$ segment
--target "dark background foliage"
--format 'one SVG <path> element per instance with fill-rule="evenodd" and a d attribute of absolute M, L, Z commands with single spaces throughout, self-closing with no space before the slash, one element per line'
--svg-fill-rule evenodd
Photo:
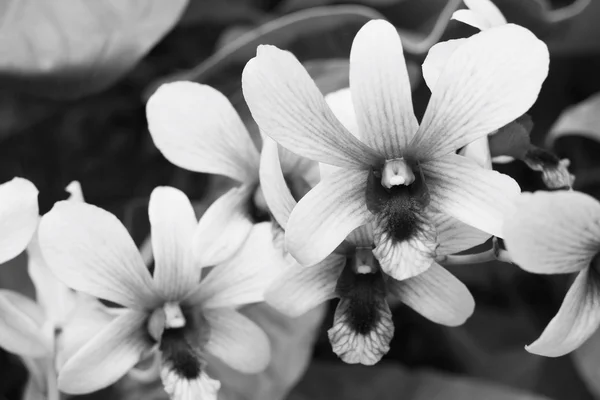
<path fill-rule="evenodd" d="M 87 201 L 110 210 L 123 220 L 140 244 L 149 231 L 146 213 L 148 196 L 156 185 L 171 185 L 182 189 L 194 200 L 213 199 L 215 192 L 228 182 L 179 169 L 166 161 L 154 146 L 146 128 L 145 100 L 161 81 L 187 79 L 209 84 L 224 92 L 251 126 L 240 90 L 240 73 L 246 61 L 253 56 L 257 43 L 273 43 L 290 50 L 304 63 L 325 93 L 347 85 L 347 58 L 354 33 L 369 19 L 383 17 L 397 25 L 405 43 L 417 114 L 422 114 L 430 94 L 419 73 L 428 47 L 439 40 L 470 35 L 476 31 L 448 18 L 461 3 L 457 0 L 368 0 L 348 2 L 329 0 L 191 0 L 181 12 L 173 11 L 181 20 L 163 37 L 170 26 L 159 25 L 151 44 L 145 30 L 136 56 L 119 63 L 120 52 L 104 54 L 107 63 L 85 63 L 76 68 L 60 63 L 45 72 L 32 65 L 0 64 L 0 183 L 20 175 L 33 181 L 40 190 L 40 212 L 47 212 L 54 202 L 67 196 L 63 188 L 72 180 L 80 180 Z M 549 359 L 528 354 L 522 347 L 536 339 L 561 304 L 570 277 L 529 275 L 511 264 L 489 263 L 454 267 L 450 270 L 469 286 L 478 304 L 474 316 L 462 327 L 448 328 L 435 325 L 401 304 L 393 309 L 396 332 L 390 352 L 379 365 L 371 368 L 344 365 L 332 352 L 325 333 L 332 320 L 332 304 L 318 331 L 312 361 L 306 375 L 290 395 L 289 399 L 536 399 L 593 399 L 598 390 L 600 359 L 569 357 Z M 551 51 L 551 71 L 531 114 L 534 124 L 531 141 L 540 146 L 554 145 L 558 155 L 571 159 L 571 172 L 577 176 L 574 189 L 600 195 L 600 146 L 593 139 L 567 135 L 550 144 L 545 139 L 562 111 L 600 91 L 600 4 L 574 0 L 497 0 L 508 21 L 525 25 L 548 43 Z M 0 350 L 0 399 L 17 399 L 27 375 L 16 357 Z M 0 271 L 0 286 L 34 293 L 24 274 L 23 257 Z M 96 394 L 96 398 L 159 398 L 164 395 L 160 389 L 125 385 Z M 518 161 L 498 168 L 516 178 L 525 191 L 542 188 L 540 176 Z M 17 26 L 25 30 L 37 21 L 24 19 L 0 24 L 0 33 L 5 35 Z M 286 326 L 288 336 L 301 331 L 307 320 Z M 282 25 L 272 31 L 253 30 L 263 24 Z M 15 49 L 0 40 L 7 59 Z M 600 344 L 591 343 L 587 354 L 600 353 Z M 252 398 L 250 392 L 239 391 L 231 398 Z M 310 354 L 310 344 L 298 345 L 301 353 Z M 234 42 L 242 33 L 251 34 L 246 42 Z M 302 356 L 294 354 L 290 362 Z"/>

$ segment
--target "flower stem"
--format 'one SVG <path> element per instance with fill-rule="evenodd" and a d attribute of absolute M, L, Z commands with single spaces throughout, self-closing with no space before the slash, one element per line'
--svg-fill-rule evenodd
<path fill-rule="evenodd" d="M 48 365 L 46 369 L 46 381 L 47 385 L 46 386 L 47 400 L 60 400 L 60 394 L 57 385 L 57 375 L 53 357 L 48 358 Z"/>

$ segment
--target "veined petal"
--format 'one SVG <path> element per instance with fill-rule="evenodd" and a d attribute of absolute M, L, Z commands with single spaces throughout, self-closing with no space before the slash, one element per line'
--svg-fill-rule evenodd
<path fill-rule="evenodd" d="M 299 263 L 306 266 L 313 265 L 319 262 L 329 255 L 346 237 L 354 229 L 368 222 L 372 216 L 365 203 L 365 194 L 368 171 L 346 170 L 340 170 L 326 177 L 301 200 L 291 213 L 286 234 L 286 248 Z"/>
<path fill-rule="evenodd" d="M 302 315 L 326 301 L 336 297 L 335 291 L 338 278 L 342 272 L 346 261 L 344 255 L 332 254 L 316 265 L 309 267 L 303 267 L 297 264 L 293 265 L 272 282 L 265 295 L 265 299 L 268 304 L 280 312 L 294 318 Z"/>
<path fill-rule="evenodd" d="M 492 169 L 492 160 L 488 136 L 484 136 L 470 143 L 465 146 L 460 150 L 459 154 L 463 156 L 471 159 L 477 163 L 481 168 Z"/>
<path fill-rule="evenodd" d="M 328 330 L 328 336 L 332 346 L 333 351 L 346 363 L 352 364 L 375 365 L 389 350 L 389 345 L 394 334 L 394 327 L 390 310 L 388 305 L 385 299 L 381 299 L 375 303 L 379 314 L 379 319 L 370 332 L 363 334 L 357 331 L 351 324 L 349 311 L 350 301 L 346 299 L 341 299 L 336 309 L 333 327 Z"/>
<path fill-rule="evenodd" d="M 325 99 L 328 105 L 338 120 L 342 123 L 344 127 L 358 139 L 362 139 L 361 133 L 359 129 L 357 118 L 355 111 L 351 92 L 350 88 L 344 88 L 326 95 Z"/>
<path fill-rule="evenodd" d="M 385 20 L 373 20 L 364 25 L 357 34 L 353 42 L 350 57 L 350 85 L 361 136 L 365 143 L 382 154 L 388 159 L 402 157 L 403 153 L 418 127 L 412 104 L 412 94 L 401 41 L 396 28 Z"/>
<path fill-rule="evenodd" d="M 452 18 L 479 29 L 484 30 L 497 26 L 503 25 L 507 23 L 506 19 L 498 8 L 489 0 L 464 0 L 464 3 L 467 5 L 468 9 L 462 10 L 458 10 L 453 13 Z"/>
<path fill-rule="evenodd" d="M 253 193 L 253 186 L 242 185 L 231 189 L 212 204 L 201 217 L 195 232 L 193 240 L 194 259 L 199 267 L 212 266 L 221 263 L 231 257 L 243 244 L 252 228 L 253 224 L 250 218 L 248 207 Z"/>
<path fill-rule="evenodd" d="M 52 345 L 50 338 L 45 338 L 43 330 L 45 320 L 43 311 L 36 303 L 19 293 L 7 290 L 0 289 L 0 346 L 10 352 L 21 356 L 32 357 L 39 357 L 51 355 Z"/>
<path fill-rule="evenodd" d="M 221 384 L 219 381 L 211 378 L 203 371 L 198 378 L 190 380 L 180 376 L 177 372 L 171 369 L 167 366 L 164 366 L 161 372 L 161 379 L 165 390 L 171 400 L 217 400 Z"/>
<path fill-rule="evenodd" d="M 506 247 L 514 261 L 522 268 L 530 272 L 545 274 L 567 273 L 579 271 L 589 266 L 593 258 L 600 250 L 600 203 L 589 195 L 576 192 L 558 191 L 556 192 L 537 192 L 533 194 L 522 194 L 517 203 L 516 212 L 506 220 L 504 230 Z"/>
<path fill-rule="evenodd" d="M 152 279 L 131 237 L 123 225 L 115 216 L 104 210 L 89 204 L 70 201 L 60 201 L 55 204 L 51 211 L 42 217 L 39 227 L 39 241 L 43 256 L 52 272 L 62 281 L 73 289 L 135 309 L 145 309 L 153 307 L 157 300 L 153 287 Z"/>
<path fill-rule="evenodd" d="M 550 357 L 556 357 L 564 355 L 576 349 L 588 339 L 598 328 L 600 324 L 600 314 L 598 310 L 600 306 L 600 277 L 595 269 L 589 268 L 580 272 L 569 290 L 558 313 L 550 322 L 540 337 L 533 343 L 525 348 L 529 352 Z"/>
<path fill-rule="evenodd" d="M 455 50 L 443 68 L 418 131 L 410 145 L 411 156 L 420 161 L 430 160 L 448 154 L 465 145 L 496 130 L 524 114 L 535 102 L 548 71 L 549 56 L 547 46 L 526 29 L 512 24 L 502 26 L 479 33 L 469 38 Z"/>
<path fill-rule="evenodd" d="M 52 273 L 42 255 L 38 239 L 35 234 L 27 248 L 28 260 L 28 273 L 35 287 L 37 303 L 42 307 L 44 311 L 45 319 L 49 321 L 56 327 L 62 327 L 62 326 L 76 306 L 76 294 Z"/>
<path fill-rule="evenodd" d="M 433 322 L 449 326 L 457 326 L 462 324 L 472 315 L 475 305 L 474 299 L 465 285 L 444 268 L 434 262 L 428 270 L 417 276 L 403 281 L 388 280 L 387 287 L 390 295 L 399 298 L 402 302 Z"/>
<path fill-rule="evenodd" d="M 441 256 L 448 255 L 464 251 L 479 245 L 490 239 L 491 235 L 458 220 L 446 214 L 440 213 L 436 213 L 431 217 L 439 235 L 437 239 L 439 245 L 436 250 L 436 256 Z"/>
<path fill-rule="evenodd" d="M 374 243 L 374 237 L 373 228 L 371 223 L 359 227 L 355 229 L 347 236 L 346 241 L 350 243 L 355 247 L 372 247 Z"/>
<path fill-rule="evenodd" d="M 169 161 L 178 166 L 191 171 L 224 175 L 243 183 L 257 180 L 259 154 L 241 119 L 227 98 L 220 92 L 209 86 L 192 82 L 174 82 L 162 85 L 149 99 L 146 109 L 149 130 L 156 146 Z"/>
<path fill-rule="evenodd" d="M 460 45 L 464 44 L 467 39 L 462 38 L 460 39 L 454 39 L 438 43 L 432 46 L 428 52 L 426 57 L 422 65 L 422 71 L 423 77 L 430 91 L 433 91 L 439 77 L 446 64 L 453 53 Z"/>
<path fill-rule="evenodd" d="M 149 203 L 149 216 L 151 227 L 152 244 L 155 261 L 155 267 L 153 277 L 157 290 L 161 292 L 164 298 L 171 300 L 178 300 L 198 284 L 200 280 L 201 269 L 194 264 L 192 253 L 193 238 L 197 223 L 195 212 L 187 196 L 179 190 L 171 187 L 157 187 L 152 192 Z"/>
<path fill-rule="evenodd" d="M 97 334 L 68 360 L 60 371 L 58 381 L 59 389 L 65 393 L 74 394 L 82 394 L 92 392 L 106 387 L 115 382 L 138 362 L 143 352 L 149 350 L 152 345 L 144 325 L 147 318 L 147 313 L 129 310 L 123 313 Z"/>
<path fill-rule="evenodd" d="M 76 293 L 76 305 L 69 317 L 61 326 L 61 333 L 57 340 L 55 364 L 59 370 L 69 359 L 97 334 L 110 324 L 117 317 L 129 311 L 123 308 L 118 308 L 106 307 L 97 299 L 82 293 Z"/>
<path fill-rule="evenodd" d="M 27 180 L 22 178 L 13 178 L 12 180 L 0 185 L 0 264 L 1 264 L 15 257 L 24 250 L 32 237 L 37 227 L 39 218 L 38 204 L 37 199 L 38 195 L 38 191 L 34 184 Z"/>
<path fill-rule="evenodd" d="M 244 96 L 254 118 L 262 131 L 287 149 L 306 158 L 343 167 L 364 169 L 377 162 L 380 156 L 349 133 L 337 119 L 327 105 L 321 93 L 300 62 L 290 53 L 272 46 L 260 45 L 257 51 L 257 55 L 247 63 L 242 75 L 242 85 Z"/>
<path fill-rule="evenodd" d="M 478 229 L 499 237 L 503 237 L 502 228 L 505 218 L 514 211 L 514 203 L 520 192 L 520 187 L 511 177 L 494 171 L 481 168 L 473 160 L 452 153 L 436 160 L 421 164 L 430 194 L 430 199 L 432 207 Z"/>
<path fill-rule="evenodd" d="M 263 143 L 263 148 L 261 153 L 260 176 L 260 182 L 263 195 L 271 213 L 279 225 L 285 230 L 291 213 L 296 204 L 296 202 L 285 180 L 282 169 L 279 157 L 278 144 L 266 136 Z"/>
<path fill-rule="evenodd" d="M 206 309 L 226 307 L 234 308 L 241 305 L 264 301 L 264 293 L 278 273 L 284 270 L 288 262 L 279 248 L 274 244 L 271 223 L 266 222 L 255 225 L 241 249 L 232 257 L 225 262 L 213 268 L 201 282 L 197 290 L 186 299 L 187 304 L 200 305 Z"/>
<path fill-rule="evenodd" d="M 373 249 L 373 253 L 381 265 L 383 271 L 395 279 L 402 280 L 415 276 L 424 272 L 432 265 L 436 253 L 435 252 L 438 242 L 436 228 L 428 221 L 424 219 L 419 228 L 411 237 L 405 240 L 398 241 L 393 238 L 382 223 L 374 222 L 374 242 L 376 247 Z"/>
<path fill-rule="evenodd" d="M 284 176 L 292 178 L 302 178 L 312 189 L 320 180 L 319 162 L 317 162 L 295 154 L 281 146 L 278 146 L 278 150 L 279 158 Z M 265 136 L 265 137 L 272 141 L 273 140 Z"/>
<path fill-rule="evenodd" d="M 204 349 L 209 353 L 215 356 L 232 368 L 243 373 L 252 374 L 263 371 L 269 364 L 271 356 L 269 339 L 260 327 L 248 318 L 233 309 L 223 308 L 219 309 L 207 310 L 204 314 L 210 327 L 210 338 Z"/>

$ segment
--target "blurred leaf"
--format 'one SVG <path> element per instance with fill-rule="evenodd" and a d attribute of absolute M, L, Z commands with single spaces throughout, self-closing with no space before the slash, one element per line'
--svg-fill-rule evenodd
<path fill-rule="evenodd" d="M 286 13 L 303 9 L 328 5 L 339 3 L 341 3 L 344 1 L 336 0 L 283 0 L 279 5 L 277 9 L 279 12 Z M 374 7 L 388 6 L 392 4 L 400 2 L 406 0 L 357 0 L 356 3 L 362 4 Z"/>
<path fill-rule="evenodd" d="M 541 400 L 547 398 L 504 386 L 471 378 L 455 376 L 438 372 L 422 370 L 408 370 L 398 365 L 388 364 L 380 364 L 372 367 L 346 365 L 339 363 L 315 363 L 309 369 L 305 377 L 296 388 L 288 399 L 293 400 L 361 400 L 367 399 L 388 400 L 465 400 L 469 399 L 484 400 Z"/>
<path fill-rule="evenodd" d="M 263 19 L 267 18 L 266 12 L 262 11 L 259 6 L 263 3 L 259 0 L 190 0 L 189 5 L 180 22 L 180 25 L 188 25 L 201 23 L 222 24 L 226 25 L 238 23 L 258 23 Z"/>
<path fill-rule="evenodd" d="M 305 35 L 316 35 L 324 31 L 331 31 L 345 24 L 352 23 L 365 23 L 371 19 L 384 18 L 381 14 L 367 7 L 347 5 L 349 6 L 333 6 L 309 9 L 290 14 L 264 24 L 244 34 L 221 48 L 214 54 L 196 67 L 188 71 L 171 75 L 150 86 L 147 92 L 148 97 L 160 84 L 173 81 L 184 80 L 206 83 L 215 74 L 234 63 L 244 63 L 255 56 L 257 46 L 261 44 L 271 44 L 284 49 L 292 42 Z"/>
<path fill-rule="evenodd" d="M 91 1 L 69 0 L 40 1 L 30 0 L 6 0 L 0 7 L 0 13 L 3 17 L 0 27 L 0 46 L 2 53 L 0 64 L 0 85 L 19 91 L 25 91 L 36 95 L 57 98 L 75 98 L 102 90 L 127 72 L 175 25 L 188 0 L 97 0 Z"/>
<path fill-rule="evenodd" d="M 566 136 L 582 136 L 600 142 L 600 93 L 597 93 L 584 101 L 568 108 L 562 113 L 557 121 L 554 125 L 546 139 L 547 146 L 551 148 L 559 138 Z"/>
<path fill-rule="evenodd" d="M 586 386 L 596 399 L 600 399 L 600 331 L 598 331 L 588 339 L 585 343 L 572 353 L 572 356 L 575 366 Z"/>

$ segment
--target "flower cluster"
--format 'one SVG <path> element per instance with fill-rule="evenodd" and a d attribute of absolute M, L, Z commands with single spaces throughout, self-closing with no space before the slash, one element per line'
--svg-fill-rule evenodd
<path fill-rule="evenodd" d="M 548 70 L 548 49 L 530 31 L 507 22 L 483 1 L 455 16 L 483 30 L 468 38 L 434 45 L 423 65 L 424 79 L 433 93 L 421 121 L 415 115 L 401 41 L 394 26 L 380 19 L 365 24 L 355 37 L 350 56 L 350 87 L 324 96 L 293 54 L 272 46 L 260 46 L 242 73 L 243 94 L 260 133 L 253 137 L 225 95 L 204 84 L 177 81 L 161 86 L 147 102 L 148 127 L 155 145 L 169 161 L 183 169 L 231 178 L 232 188 L 212 203 L 199 220 L 187 195 L 173 187 L 157 187 L 150 196 L 148 208 L 154 262 L 147 265 L 125 227 L 111 213 L 83 201 L 80 189 L 39 219 L 35 186 L 20 177 L 0 186 L 0 264 L 28 248 L 30 273 L 37 290 L 37 302 L 9 291 L 0 291 L 0 346 L 21 356 L 32 371 L 31 389 L 56 399 L 57 388 L 72 395 L 99 390 L 117 381 L 148 356 L 157 358 L 163 386 L 172 399 L 216 399 L 221 383 L 208 367 L 215 358 L 245 374 L 262 372 L 270 362 L 270 343 L 262 329 L 238 310 L 242 306 L 263 301 L 294 318 L 331 299 L 340 298 L 328 336 L 333 350 L 346 363 L 376 364 L 389 350 L 394 328 L 390 304 L 402 302 L 431 321 L 448 326 L 462 325 L 473 312 L 475 303 L 467 287 L 442 266 L 448 257 L 486 242 L 492 237 L 503 238 L 514 262 L 536 273 L 580 272 L 558 315 L 528 351 L 551 356 L 565 354 L 580 345 L 600 324 L 595 308 L 600 301 L 596 268 L 600 236 L 600 205 L 585 195 L 571 192 L 524 194 L 515 180 L 491 169 L 488 136 L 519 119 L 536 100 Z"/>

